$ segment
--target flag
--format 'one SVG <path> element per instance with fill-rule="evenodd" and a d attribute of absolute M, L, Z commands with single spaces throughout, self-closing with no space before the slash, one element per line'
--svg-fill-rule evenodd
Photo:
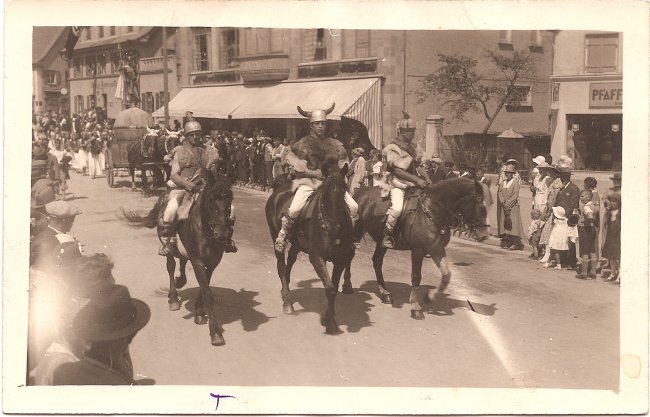
<path fill-rule="evenodd" d="M 123 100 L 124 82 L 124 77 L 123 73 L 120 73 L 117 83 L 115 94 L 115 98 L 120 99 L 118 100 Z"/>
<path fill-rule="evenodd" d="M 62 57 L 66 62 L 70 63 L 73 54 L 74 48 L 82 32 L 85 27 L 81 26 L 71 26 L 68 33 L 65 49 L 64 53 Z"/>

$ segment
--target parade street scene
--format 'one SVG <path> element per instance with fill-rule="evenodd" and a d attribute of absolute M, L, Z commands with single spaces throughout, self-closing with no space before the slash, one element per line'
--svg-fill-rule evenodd
<path fill-rule="evenodd" d="M 620 377 L 621 288 L 628 278 L 621 267 L 623 34 L 615 32 L 546 30 L 404 31 L 317 28 L 311 29 L 188 27 L 51 26 L 33 28 L 33 68 L 29 307 L 25 385 L 170 385 L 330 387 L 421 387 L 619 390 Z"/>

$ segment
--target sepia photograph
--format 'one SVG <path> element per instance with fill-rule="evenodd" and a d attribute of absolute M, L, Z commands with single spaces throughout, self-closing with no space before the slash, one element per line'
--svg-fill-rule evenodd
<path fill-rule="evenodd" d="M 624 1 L 619 9 L 601 3 L 577 25 L 559 16 L 534 19 L 561 3 L 519 6 L 496 2 L 488 24 L 485 5 L 382 3 L 286 3 L 128 2 L 142 7 L 88 4 L 92 18 L 66 5 L 51 7 L 52 19 L 29 14 L 42 3 L 26 1 L 7 8 L 5 34 L 5 115 L 4 216 L 3 411 L 8 413 L 323 414 L 619 414 L 648 412 L 648 25 L 646 4 Z M 29 90 L 31 94 L 31 140 L 24 138 L 28 130 Z M 390 20 L 392 8 L 401 9 L 403 21 Z M 622 188 L 626 189 L 626 216 L 622 215 Z M 340 21 L 332 17 L 345 10 L 351 12 Z"/>

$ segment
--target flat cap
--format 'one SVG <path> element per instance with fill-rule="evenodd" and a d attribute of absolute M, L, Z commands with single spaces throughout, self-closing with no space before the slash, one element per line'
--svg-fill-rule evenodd
<path fill-rule="evenodd" d="M 45 210 L 47 214 L 53 217 L 64 218 L 74 217 L 75 216 L 82 213 L 80 209 L 76 207 L 65 201 L 55 201 L 45 205 Z"/>

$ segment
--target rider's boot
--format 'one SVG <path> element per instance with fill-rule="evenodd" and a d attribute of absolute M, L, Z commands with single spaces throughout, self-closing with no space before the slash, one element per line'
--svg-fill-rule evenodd
<path fill-rule="evenodd" d="M 238 249 L 232 239 L 228 239 L 230 240 L 225 244 L 224 251 L 226 253 L 235 253 L 239 250 Z M 234 222 L 235 222 L 234 218 L 230 220 L 230 236 L 232 236 L 234 232 Z"/>
<path fill-rule="evenodd" d="M 161 234 L 163 238 L 163 242 L 158 252 L 159 255 L 163 256 L 167 256 L 171 255 L 176 248 L 177 242 L 175 227 L 175 224 L 172 222 L 166 222 L 162 221 L 161 224 Z"/>
<path fill-rule="evenodd" d="M 383 231 L 382 244 L 383 247 L 390 249 L 394 248 L 395 244 L 393 234 L 395 225 L 397 218 L 392 215 L 389 210 Z"/>
<path fill-rule="evenodd" d="M 282 227 L 275 241 L 275 250 L 278 252 L 284 252 L 285 250 L 289 234 L 290 234 L 295 222 L 295 220 L 288 215 L 284 215 L 281 220 Z"/>

